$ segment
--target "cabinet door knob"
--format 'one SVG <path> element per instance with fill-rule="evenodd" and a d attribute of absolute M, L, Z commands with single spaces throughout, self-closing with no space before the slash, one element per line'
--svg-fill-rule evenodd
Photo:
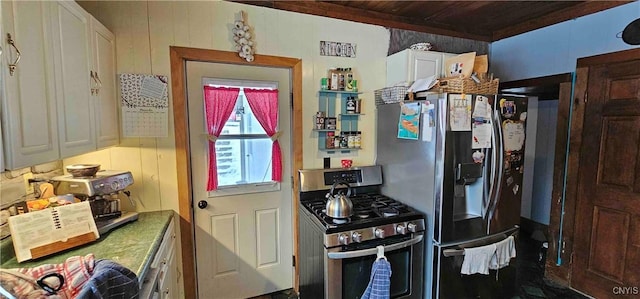
<path fill-rule="evenodd" d="M 199 204 L 197 204 L 200 209 L 204 209 L 208 206 L 208 202 L 206 200 L 202 200 L 197 203 Z"/>

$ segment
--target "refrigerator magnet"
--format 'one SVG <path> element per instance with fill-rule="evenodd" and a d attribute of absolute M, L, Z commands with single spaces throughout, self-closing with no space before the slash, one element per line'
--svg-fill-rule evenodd
<path fill-rule="evenodd" d="M 514 185 L 514 186 L 512 190 L 515 196 L 518 192 L 519 190 L 519 185 L 518 184 Z"/>
<path fill-rule="evenodd" d="M 504 118 L 510 118 L 514 116 L 516 112 L 516 106 L 514 101 L 509 101 L 503 98 L 500 101 L 501 112 Z"/>
<path fill-rule="evenodd" d="M 509 176 L 506 180 L 507 186 L 510 186 L 514 181 L 513 177 Z"/>
<path fill-rule="evenodd" d="M 522 112 L 520 115 L 519 119 L 521 120 L 519 121 L 524 121 L 522 122 L 526 121 L 527 116 L 527 112 Z"/>
<path fill-rule="evenodd" d="M 479 151 L 475 151 L 472 155 L 472 160 L 473 158 L 474 163 L 480 164 L 483 163 L 484 157 L 485 159 L 485 155 L 483 152 Z"/>

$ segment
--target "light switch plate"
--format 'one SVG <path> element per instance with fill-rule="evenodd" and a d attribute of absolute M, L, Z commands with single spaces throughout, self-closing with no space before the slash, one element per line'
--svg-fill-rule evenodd
<path fill-rule="evenodd" d="M 33 185 L 29 183 L 29 179 L 33 179 L 33 173 L 29 172 L 23 175 L 25 191 L 26 191 L 26 194 L 30 194 L 34 193 L 34 187 Z"/>

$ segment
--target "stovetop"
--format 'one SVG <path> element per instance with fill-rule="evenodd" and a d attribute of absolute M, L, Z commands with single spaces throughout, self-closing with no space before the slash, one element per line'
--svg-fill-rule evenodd
<path fill-rule="evenodd" d="M 400 202 L 386 196 L 375 193 L 360 195 L 349 197 L 353 204 L 353 216 L 343 219 L 332 218 L 325 214 L 326 199 L 318 197 L 306 201 L 302 201 L 302 205 L 325 227 L 327 233 L 377 226 L 392 223 L 411 220 L 424 219 L 423 215 L 412 208 Z"/>

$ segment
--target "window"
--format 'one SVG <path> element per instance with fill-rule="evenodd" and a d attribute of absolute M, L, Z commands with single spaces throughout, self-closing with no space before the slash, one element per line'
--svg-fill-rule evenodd
<path fill-rule="evenodd" d="M 272 180 L 272 146 L 273 142 L 254 114 L 244 93 L 244 88 L 261 89 L 277 89 L 277 83 L 251 82 L 235 80 L 209 79 L 204 78 L 203 83 L 207 86 L 233 87 L 241 88 L 232 111 L 225 123 L 220 134 L 215 143 L 217 168 L 218 190 L 226 194 L 230 194 L 269 191 L 274 190 L 275 185 L 279 190 L 279 184 Z"/>

